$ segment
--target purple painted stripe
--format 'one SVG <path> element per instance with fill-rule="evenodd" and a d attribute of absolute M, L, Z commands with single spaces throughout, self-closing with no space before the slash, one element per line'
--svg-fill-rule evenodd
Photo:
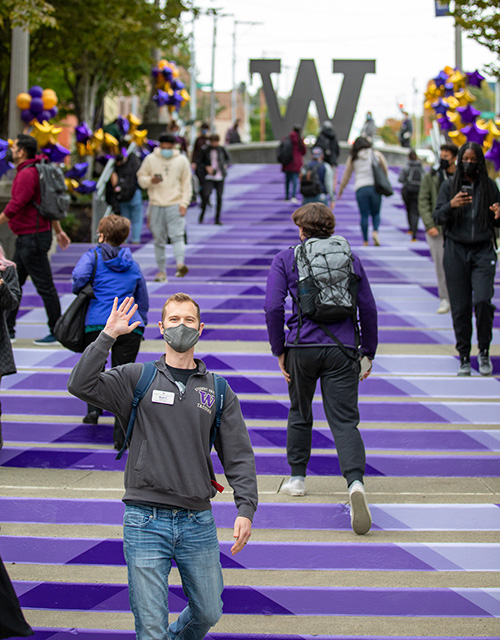
<path fill-rule="evenodd" d="M 468 451 L 473 452 L 500 451 L 500 441 L 495 431 L 483 430 L 466 431 L 454 430 L 404 430 L 360 429 L 366 449 L 437 451 Z M 5 442 L 27 442 L 97 444 L 108 445 L 112 443 L 112 425 L 102 424 L 97 429 L 93 425 L 61 423 L 16 422 L 2 421 L 3 437 Z M 286 448 L 286 427 L 264 428 L 250 427 L 248 430 L 254 448 Z M 331 431 L 323 428 L 317 428 L 312 430 L 312 449 L 334 449 L 335 445 Z"/>
<path fill-rule="evenodd" d="M 42 627 L 38 628 L 34 627 L 35 634 L 32 640 L 75 640 L 75 636 L 82 640 L 135 640 L 135 632 L 128 631 L 86 629 L 59 629 Z M 346 640 L 346 635 L 292 635 L 286 634 L 278 635 L 243 632 L 239 634 L 207 633 L 206 640 Z M 404 640 L 475 640 L 476 636 L 460 636 L 460 639 L 456 636 L 404 636 Z M 349 640 L 394 640 L 394 636 L 349 636 Z M 494 637 L 481 636 L 481 640 L 498 640 L 498 636 Z"/>
<path fill-rule="evenodd" d="M 370 455 L 366 467 L 365 476 L 420 477 L 500 477 L 500 461 L 498 456 L 454 456 L 448 455 L 410 456 Z M 115 451 L 102 450 L 60 449 L 6 447 L 0 451 L 0 466 L 22 468 L 79 469 L 92 469 L 106 471 L 124 471 L 126 458 L 115 461 Z M 285 454 L 256 453 L 256 473 L 263 475 L 287 475 L 290 469 Z M 309 475 L 327 476 L 332 475 L 341 475 L 338 457 L 333 454 L 312 454 L 308 466 Z M 213 466 L 216 473 L 223 473 L 222 465 L 216 455 L 212 453 Z"/>
<path fill-rule="evenodd" d="M 251 542 L 236 559 L 231 554 L 232 542 L 222 541 L 220 545 L 222 567 L 253 570 L 336 570 L 439 571 L 498 571 L 500 567 L 500 544 L 430 544 L 408 543 L 404 544 L 328 543 L 301 543 Z M 4 562 L 32 564 L 61 564 L 125 566 L 122 540 L 110 539 L 27 537 L 1 536 L 0 541 L 0 551 Z"/>
<path fill-rule="evenodd" d="M 373 530 L 399 531 L 403 530 L 462 530 L 495 531 L 500 530 L 500 505 L 488 504 L 480 505 L 458 504 L 449 505 L 437 504 L 413 504 L 409 505 L 389 504 L 371 504 Z M 124 505 L 121 501 L 4 497 L 0 501 L 2 522 L 21 522 L 38 523 L 122 525 Z M 310 504 L 297 501 L 293 503 L 260 503 L 253 522 L 257 529 L 278 529 L 351 530 L 350 515 L 348 504 Z M 232 503 L 213 501 L 212 507 L 217 526 L 223 528 L 232 528 L 237 512 Z"/>
<path fill-rule="evenodd" d="M 227 615 L 306 615 L 397 616 L 481 618 L 500 617 L 500 589 L 483 589 L 478 593 L 473 589 L 418 589 L 414 588 L 398 589 L 372 588 L 275 587 L 227 586 L 223 594 L 224 607 L 223 612 Z M 128 590 L 126 586 L 117 584 L 39 583 L 15 581 L 14 585 L 22 608 L 50 610 L 109 611 L 129 611 Z M 181 586 L 171 586 L 169 590 L 169 608 L 172 613 L 179 613 L 185 607 L 186 599 Z"/>

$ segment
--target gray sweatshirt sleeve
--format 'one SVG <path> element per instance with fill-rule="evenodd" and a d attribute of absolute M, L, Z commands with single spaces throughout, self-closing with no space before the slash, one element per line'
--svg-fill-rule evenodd
<path fill-rule="evenodd" d="M 111 412 L 126 424 L 130 416 L 132 402 L 135 386 L 140 376 L 142 369 L 142 364 L 129 364 L 102 371 L 110 350 L 115 340 L 102 330 L 97 339 L 86 348 L 79 361 L 72 371 L 68 383 L 68 390 L 71 394 L 88 403 Z"/>
<path fill-rule="evenodd" d="M 234 500 L 240 516 L 246 517 L 252 520 L 258 504 L 258 493 L 254 454 L 246 425 L 243 418 L 238 398 L 228 385 L 226 405 L 222 413 L 221 426 L 215 441 L 215 448 L 223 466 L 226 477 L 234 493 Z"/>

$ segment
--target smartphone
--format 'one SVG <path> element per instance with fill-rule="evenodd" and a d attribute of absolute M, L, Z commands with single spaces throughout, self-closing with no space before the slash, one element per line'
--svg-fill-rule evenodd
<path fill-rule="evenodd" d="M 366 356 L 365 356 L 361 359 L 360 364 L 360 369 L 359 380 L 361 381 L 363 380 L 363 376 L 372 368 L 372 361 Z"/>
<path fill-rule="evenodd" d="M 161 181 L 163 180 L 163 176 L 160 174 L 154 174 L 154 176 L 157 180 Z"/>
<path fill-rule="evenodd" d="M 473 193 L 473 186 L 469 184 L 465 184 L 461 186 L 461 192 L 466 193 L 467 195 L 472 197 Z"/>

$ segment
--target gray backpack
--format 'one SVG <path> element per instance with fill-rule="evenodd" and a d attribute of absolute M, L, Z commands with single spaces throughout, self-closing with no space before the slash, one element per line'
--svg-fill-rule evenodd
<path fill-rule="evenodd" d="M 358 280 L 353 268 L 353 258 L 350 246 L 346 239 L 341 236 L 335 235 L 328 238 L 310 238 L 294 248 L 295 263 L 297 267 L 299 277 L 297 302 L 299 314 L 303 314 L 319 324 L 337 322 L 350 317 L 356 322 L 356 305 Z"/>
<path fill-rule="evenodd" d="M 41 201 L 39 205 L 35 204 L 40 214 L 45 218 L 49 220 L 59 220 L 65 218 L 69 207 L 70 199 L 65 182 L 64 174 L 62 170 L 57 164 L 44 162 L 43 161 L 35 165 L 38 172 L 40 184 Z"/>

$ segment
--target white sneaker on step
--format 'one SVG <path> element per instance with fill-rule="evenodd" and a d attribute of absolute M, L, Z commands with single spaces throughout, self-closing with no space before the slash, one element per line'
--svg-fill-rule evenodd
<path fill-rule="evenodd" d="M 366 498 L 365 490 L 363 483 L 356 479 L 349 487 L 349 498 L 351 509 L 351 525 L 354 532 L 359 535 L 364 535 L 370 530 L 372 522 L 371 515 Z"/>
<path fill-rule="evenodd" d="M 279 489 L 279 493 L 294 496 L 302 496 L 306 494 L 305 487 L 305 478 L 300 476 L 292 476 L 283 483 Z"/>
<path fill-rule="evenodd" d="M 448 300 L 446 299 L 441 299 L 437 311 L 438 314 L 442 314 L 446 313 L 450 311 L 450 304 Z"/>

